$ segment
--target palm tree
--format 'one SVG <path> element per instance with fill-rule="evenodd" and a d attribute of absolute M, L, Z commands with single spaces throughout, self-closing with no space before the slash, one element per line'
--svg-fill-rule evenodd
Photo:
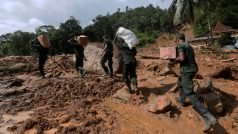
<path fill-rule="evenodd" d="M 211 34 L 212 32 L 210 14 L 212 0 L 173 0 L 170 6 L 170 8 L 173 12 L 174 10 L 174 25 L 176 26 L 183 23 L 189 23 L 191 24 L 195 22 L 196 21 L 200 20 L 202 17 L 207 16 L 208 26 L 208 28 Z M 211 35 L 212 38 L 212 33 Z"/>

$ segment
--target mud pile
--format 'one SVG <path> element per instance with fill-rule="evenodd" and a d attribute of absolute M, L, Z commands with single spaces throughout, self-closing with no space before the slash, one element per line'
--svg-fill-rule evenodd
<path fill-rule="evenodd" d="M 31 87 L 27 87 L 19 94 L 15 94 L 9 95 L 1 100 L 1 115 L 6 113 L 8 114 L 15 115 L 19 112 L 32 110 L 34 111 L 33 118 L 18 123 L 8 128 L 8 130 L 18 133 L 22 133 L 28 131 L 26 130 L 35 129 L 38 133 L 42 133 L 47 130 L 53 129 L 57 129 L 57 133 L 79 133 L 100 132 L 105 132 L 109 129 L 112 132 L 115 112 L 109 110 L 105 107 L 99 105 L 99 103 L 103 101 L 103 98 L 110 96 L 115 93 L 115 91 L 121 88 L 123 84 L 121 83 L 119 79 L 112 79 L 104 77 L 93 77 L 89 76 L 83 80 L 79 78 L 71 79 L 48 79 L 40 81 L 36 81 L 35 86 Z"/>
<path fill-rule="evenodd" d="M 0 71 L 0 76 L 3 76 L 17 74 L 24 74 L 24 73 L 36 71 L 37 68 L 33 61 L 34 61 L 35 58 L 31 56 L 24 56 L 26 57 L 20 56 L 8 56 L 10 57 L 0 58 L 0 66 L 1 64 Z"/>

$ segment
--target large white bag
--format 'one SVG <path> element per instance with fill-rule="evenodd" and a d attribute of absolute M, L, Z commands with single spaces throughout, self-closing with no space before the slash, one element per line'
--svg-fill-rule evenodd
<path fill-rule="evenodd" d="M 122 38 L 131 50 L 133 47 L 137 47 L 136 46 L 139 42 L 135 34 L 131 31 L 123 27 L 119 27 L 116 33 L 116 36 Z"/>
<path fill-rule="evenodd" d="M 238 40 L 237 38 L 235 45 L 236 48 L 238 48 Z"/>

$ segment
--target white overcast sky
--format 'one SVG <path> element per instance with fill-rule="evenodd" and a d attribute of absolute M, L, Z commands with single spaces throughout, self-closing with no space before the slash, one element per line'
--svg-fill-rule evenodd
<path fill-rule="evenodd" d="M 129 8 L 133 8 L 142 6 L 146 6 L 150 4 L 161 7 L 163 9 L 168 8 L 172 0 L 0 0 L 0 35 L 7 33 L 13 32 L 19 30 L 30 32 L 34 32 L 35 28 L 44 24 L 51 25 L 58 27 L 61 22 L 65 22 L 71 16 L 73 16 L 80 21 L 80 25 L 84 27 L 90 23 L 92 19 L 93 19 L 98 15 L 104 15 L 108 12 L 111 14 L 117 11 L 119 7 L 123 12 L 126 6 L 129 6 Z"/>

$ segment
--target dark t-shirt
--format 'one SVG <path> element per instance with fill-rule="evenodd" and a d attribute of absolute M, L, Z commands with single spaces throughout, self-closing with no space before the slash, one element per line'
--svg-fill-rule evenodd
<path fill-rule="evenodd" d="M 84 47 L 82 45 L 78 44 L 79 43 L 75 40 L 71 40 L 68 42 L 74 46 L 74 50 L 76 58 L 80 58 L 83 59 L 84 57 Z"/>
<path fill-rule="evenodd" d="M 46 48 L 42 46 L 38 40 L 34 40 L 33 43 L 33 48 L 35 48 L 39 54 L 39 57 L 47 57 L 47 56 L 49 52 L 49 48 Z"/>
<path fill-rule="evenodd" d="M 84 47 L 80 45 L 74 45 L 75 56 L 77 57 L 84 58 Z"/>
<path fill-rule="evenodd" d="M 113 55 L 113 45 L 111 41 L 107 40 L 104 42 L 104 45 L 106 45 L 106 54 L 109 55 Z"/>
<path fill-rule="evenodd" d="M 185 56 L 185 61 L 181 63 L 180 64 L 180 72 L 183 73 L 196 73 L 198 71 L 198 67 L 196 62 L 195 59 L 195 55 L 194 50 L 191 45 L 190 45 L 187 43 L 184 42 L 180 44 L 177 47 L 177 49 L 178 53 L 183 52 L 184 52 Z"/>

